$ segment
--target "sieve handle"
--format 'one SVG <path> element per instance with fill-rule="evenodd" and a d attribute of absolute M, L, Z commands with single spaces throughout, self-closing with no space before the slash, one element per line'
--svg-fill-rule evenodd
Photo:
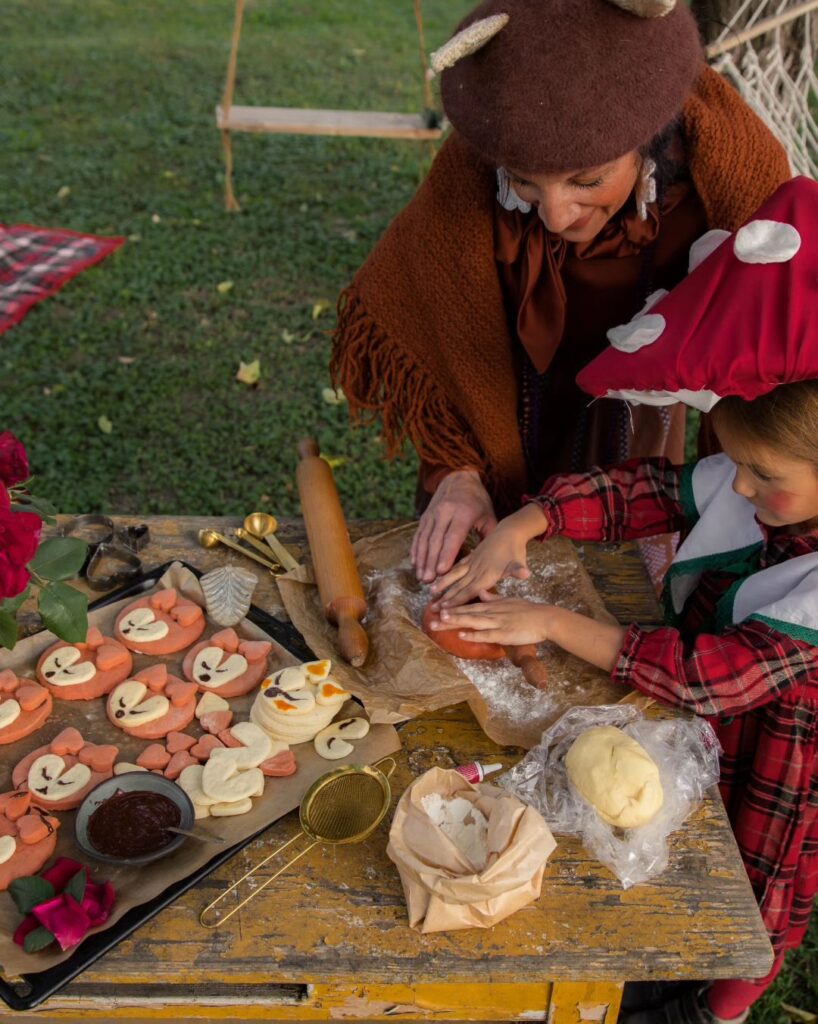
<path fill-rule="evenodd" d="M 205 907 L 200 913 L 199 920 L 203 927 L 211 929 L 217 928 L 253 899 L 258 894 L 303 856 L 319 843 L 318 839 L 312 842 L 269 877 L 228 912 L 222 916 L 212 921 L 206 919 L 209 912 L 215 908 L 233 891 L 243 882 L 256 874 L 256 872 L 305 834 L 303 829 L 263 859 L 234 882 Z"/>
<path fill-rule="evenodd" d="M 391 766 L 388 771 L 381 772 L 389 779 L 397 768 L 397 763 L 394 758 L 390 756 L 385 757 L 373 762 L 372 767 L 378 768 L 387 762 L 391 762 Z"/>

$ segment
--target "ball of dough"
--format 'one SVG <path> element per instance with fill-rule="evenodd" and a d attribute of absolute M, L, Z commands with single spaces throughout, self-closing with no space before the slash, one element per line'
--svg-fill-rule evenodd
<path fill-rule="evenodd" d="M 618 728 L 610 726 L 590 728 L 577 737 L 565 757 L 568 778 L 583 799 L 590 804 L 607 823 L 622 828 L 634 828 L 650 822 L 662 807 L 664 798 L 658 767 L 641 745 Z"/>
<path fill-rule="evenodd" d="M 430 603 L 425 606 L 422 617 L 421 626 L 423 632 L 443 650 L 459 658 L 470 660 L 498 660 L 506 657 L 505 649 L 497 643 L 465 640 L 458 635 L 460 629 L 436 630 L 431 630 L 431 620 L 437 616 Z"/>

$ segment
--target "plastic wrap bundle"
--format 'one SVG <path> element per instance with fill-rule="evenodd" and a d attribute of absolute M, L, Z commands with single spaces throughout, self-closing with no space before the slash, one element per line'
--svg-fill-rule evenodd
<path fill-rule="evenodd" d="M 720 745 L 710 725 L 698 718 L 648 719 L 632 704 L 573 708 L 543 733 L 541 742 L 496 783 L 538 810 L 553 832 L 578 835 L 587 849 L 611 870 L 626 888 L 660 874 L 668 864 L 668 836 L 678 828 L 702 799 L 706 790 L 718 781 Z M 665 801 L 653 819 L 640 827 L 622 830 L 609 824 L 579 794 L 569 779 L 564 759 L 575 740 L 588 729 L 614 725 L 639 743 L 658 766 Z"/>

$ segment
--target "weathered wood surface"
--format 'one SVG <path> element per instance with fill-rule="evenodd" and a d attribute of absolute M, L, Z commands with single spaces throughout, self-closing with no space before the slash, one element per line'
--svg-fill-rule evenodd
<path fill-rule="evenodd" d="M 770 948 L 721 803 L 715 794 L 673 838 L 669 868 L 658 880 L 626 890 L 574 840 L 562 837 L 547 867 L 541 899 L 491 929 L 423 936 L 408 928 L 400 879 L 385 853 L 389 818 L 365 844 L 314 850 L 224 927 L 209 933 L 198 926 L 199 909 L 279 841 L 297 832 L 297 816 L 290 815 L 106 956 L 40 1010 L 18 1019 L 66 1021 L 83 1009 L 83 1019 L 157 1019 L 157 1005 L 168 1006 L 168 1019 L 259 1019 L 258 1006 L 277 1019 L 424 1017 L 447 1019 L 529 1019 L 552 1000 L 555 1021 L 578 1020 L 576 1005 L 606 1002 L 605 1024 L 613 1024 L 618 1007 L 618 985 L 622 979 L 760 976 L 771 963 Z M 425 769 L 476 760 L 514 763 L 521 751 L 499 748 L 485 736 L 464 704 L 420 717 L 401 728 L 404 747 L 393 783 L 397 795 Z M 608 607 L 622 621 L 658 622 L 658 607 L 635 545 L 586 545 L 579 551 Z M 150 518 L 152 541 L 143 554 L 147 568 L 177 556 L 205 570 L 227 561 L 254 565 L 225 550 L 205 551 L 198 546 L 195 533 L 203 525 L 228 531 L 239 519 Z M 272 578 L 259 569 L 261 579 L 254 601 L 272 612 L 281 611 Z M 305 553 L 301 524 L 284 521 L 278 535 L 299 556 Z M 378 532 L 394 523 L 352 523 L 352 537 Z M 565 993 L 573 1009 L 556 1012 Z M 131 1013 L 135 1001 L 146 1010 Z"/>

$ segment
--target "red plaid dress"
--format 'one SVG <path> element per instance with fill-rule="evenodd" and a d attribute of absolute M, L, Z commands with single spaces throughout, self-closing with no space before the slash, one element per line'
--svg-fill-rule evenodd
<path fill-rule="evenodd" d="M 758 621 L 749 620 L 716 632 L 714 625 L 717 601 L 737 579 L 734 574 L 706 570 L 683 611 L 680 628 L 661 627 L 650 630 L 630 624 L 611 677 L 617 682 L 710 719 L 723 747 L 720 790 L 775 953 L 801 944 L 818 887 L 818 649 Z M 558 534 L 580 541 L 631 540 L 691 528 L 680 495 L 680 468 L 665 460 L 632 460 L 615 468 L 550 478 L 536 499 L 550 522 L 545 537 Z M 762 527 L 766 538 L 758 568 L 763 569 L 794 557 L 818 551 L 818 529 L 798 536 Z"/>

